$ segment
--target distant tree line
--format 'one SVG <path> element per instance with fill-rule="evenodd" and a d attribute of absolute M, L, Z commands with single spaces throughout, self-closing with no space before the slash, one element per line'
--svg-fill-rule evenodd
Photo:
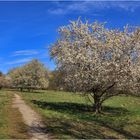
<path fill-rule="evenodd" d="M 35 89 L 47 89 L 49 84 L 49 75 L 48 70 L 42 63 L 35 59 L 30 62 L 20 67 L 15 68 L 9 71 L 7 75 L 2 75 L 4 74 L 0 73 L 0 88 L 6 87 L 4 88 L 10 88 L 19 89 L 21 91 L 25 90 L 32 91 Z"/>
<path fill-rule="evenodd" d="M 63 82 L 61 76 L 62 78 L 62 73 L 56 70 L 52 71 L 49 71 L 39 60 L 35 59 L 22 66 L 15 68 L 11 69 L 7 74 L 2 74 L 4 73 L 0 72 L 0 89 L 5 88 L 9 88 L 18 89 L 21 91 L 25 91 L 25 90 L 30 92 L 34 90 L 42 89 L 59 90 L 63 90 Z"/>

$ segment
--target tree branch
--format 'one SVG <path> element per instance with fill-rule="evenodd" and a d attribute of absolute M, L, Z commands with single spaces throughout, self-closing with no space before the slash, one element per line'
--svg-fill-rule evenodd
<path fill-rule="evenodd" d="M 104 90 L 103 91 L 100 96 L 100 97 L 110 89 L 113 87 L 115 87 L 113 86 L 117 83 L 116 82 L 112 82 L 114 83 L 108 87 Z"/>

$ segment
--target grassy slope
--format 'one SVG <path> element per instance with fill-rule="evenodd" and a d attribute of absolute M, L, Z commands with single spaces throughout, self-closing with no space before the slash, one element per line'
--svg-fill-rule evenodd
<path fill-rule="evenodd" d="M 13 139 L 11 138 L 18 139 L 29 138 L 29 136 L 28 136 L 26 127 L 23 122 L 22 120 L 22 116 L 21 115 L 18 111 L 17 109 L 12 108 L 12 105 L 13 93 L 8 91 L 0 91 L 0 139 L 10 139 L 8 138 Z"/>
<path fill-rule="evenodd" d="M 43 93 L 22 93 L 22 95 L 28 103 L 32 105 L 43 117 L 47 126 L 48 131 L 53 134 L 56 138 L 112 138 L 140 138 L 140 98 L 128 97 L 115 97 L 105 102 L 104 106 L 104 110 L 105 114 L 100 115 L 96 115 L 91 111 L 90 110 L 92 109 L 90 104 L 86 98 L 82 96 L 73 94 L 71 93 L 59 92 L 47 91 Z"/>

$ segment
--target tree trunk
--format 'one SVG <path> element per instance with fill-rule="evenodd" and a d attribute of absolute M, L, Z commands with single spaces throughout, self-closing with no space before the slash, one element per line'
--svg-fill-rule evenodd
<path fill-rule="evenodd" d="M 32 91 L 30 90 L 32 89 L 28 88 L 28 92 Z"/>
<path fill-rule="evenodd" d="M 20 88 L 21 93 L 23 90 L 23 88 Z"/>
<path fill-rule="evenodd" d="M 100 97 L 94 94 L 94 104 L 93 108 L 96 114 L 97 113 L 101 113 L 102 107 L 102 105 Z"/>

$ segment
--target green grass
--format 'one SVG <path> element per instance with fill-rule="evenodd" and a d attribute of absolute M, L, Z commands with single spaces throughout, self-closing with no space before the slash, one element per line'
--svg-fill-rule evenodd
<path fill-rule="evenodd" d="M 0 90 L 0 139 L 22 139 L 27 138 L 25 139 L 29 138 L 29 134 L 27 134 L 27 128 L 23 122 L 22 117 L 20 113 L 17 109 L 12 107 L 13 96 L 13 92 L 2 90 Z"/>
<path fill-rule="evenodd" d="M 106 101 L 103 108 L 104 114 L 97 115 L 92 112 L 92 107 L 90 103 L 87 98 L 78 94 L 69 93 L 63 92 L 47 91 L 42 92 L 44 93 L 20 93 L 28 103 L 41 114 L 47 126 L 48 131 L 56 138 L 70 138 L 74 139 L 74 138 L 78 139 L 103 138 L 140 138 L 140 98 L 132 97 L 114 97 Z"/>

